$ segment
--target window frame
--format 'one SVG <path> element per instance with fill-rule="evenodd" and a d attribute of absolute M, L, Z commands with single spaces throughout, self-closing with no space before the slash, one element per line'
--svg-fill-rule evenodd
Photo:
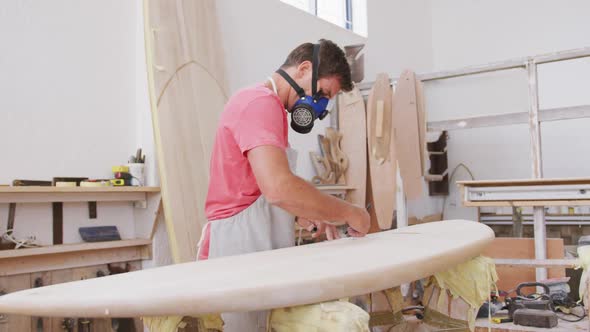
<path fill-rule="evenodd" d="M 344 4 L 345 15 L 342 24 L 336 24 L 322 17 L 318 16 L 318 0 L 306 0 L 307 4 L 307 12 L 323 20 L 331 23 L 341 27 L 347 30 L 360 35 L 366 37 L 366 28 L 362 30 L 364 33 L 355 30 L 355 25 L 353 0 L 341 0 Z M 300 10 L 303 10 L 299 7 L 294 5 L 287 0 L 280 0 L 284 3 Z M 365 5 L 367 4 L 368 0 L 366 0 Z"/>

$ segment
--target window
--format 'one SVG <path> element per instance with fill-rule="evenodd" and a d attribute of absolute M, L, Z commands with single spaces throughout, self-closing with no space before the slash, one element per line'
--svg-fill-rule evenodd
<path fill-rule="evenodd" d="M 332 23 L 352 31 L 363 36 L 367 36 L 367 0 L 280 0 Z"/>

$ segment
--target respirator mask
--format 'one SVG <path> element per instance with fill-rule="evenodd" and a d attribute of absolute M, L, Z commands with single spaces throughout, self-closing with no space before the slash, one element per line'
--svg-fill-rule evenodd
<path fill-rule="evenodd" d="M 323 120 L 329 113 L 333 105 L 332 101 L 324 96 L 320 91 L 317 91 L 317 87 L 319 60 L 319 44 L 314 44 L 313 48 L 312 65 L 312 96 L 306 95 L 303 89 L 282 69 L 275 71 L 286 80 L 296 92 L 299 98 L 290 110 L 287 111 L 291 114 L 291 125 L 292 129 L 301 134 L 307 134 L 312 130 L 315 119 Z"/>

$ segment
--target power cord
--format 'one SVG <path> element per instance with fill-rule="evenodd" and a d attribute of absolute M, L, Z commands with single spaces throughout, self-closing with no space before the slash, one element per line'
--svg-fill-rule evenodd
<path fill-rule="evenodd" d="M 453 183 L 452 181 L 455 175 L 459 168 L 463 168 L 467 171 L 471 178 L 471 180 L 475 180 L 475 178 L 471 170 L 463 163 L 459 163 L 453 170 L 449 178 L 449 183 Z M 443 200 L 443 203 L 441 215 L 444 221 L 447 196 L 445 196 Z"/>

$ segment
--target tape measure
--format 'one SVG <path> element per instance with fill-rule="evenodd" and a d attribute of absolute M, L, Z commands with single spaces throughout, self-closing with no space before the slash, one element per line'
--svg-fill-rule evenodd
<path fill-rule="evenodd" d="M 111 179 L 110 181 L 113 186 L 125 186 L 125 179 Z"/>

